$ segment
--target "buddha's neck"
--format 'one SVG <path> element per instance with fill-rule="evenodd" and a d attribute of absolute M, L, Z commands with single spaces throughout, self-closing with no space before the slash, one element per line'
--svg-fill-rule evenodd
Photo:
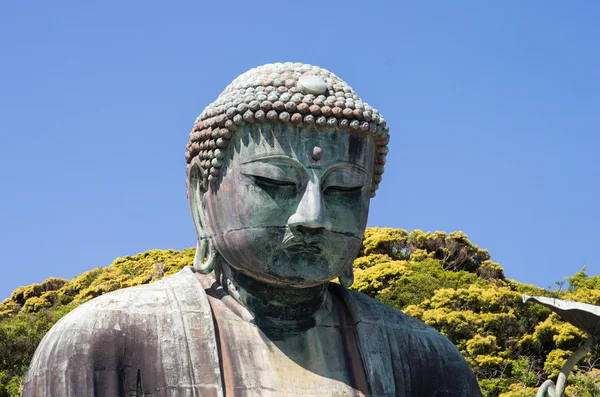
<path fill-rule="evenodd" d="M 233 268 L 227 263 L 221 262 L 220 266 L 215 268 L 215 277 L 224 290 L 250 311 L 254 319 L 254 323 L 260 327 L 274 331 L 300 331 L 312 328 L 328 315 L 331 309 L 331 298 L 328 291 L 327 284 L 306 288 L 281 287 L 268 284 L 247 276 Z"/>

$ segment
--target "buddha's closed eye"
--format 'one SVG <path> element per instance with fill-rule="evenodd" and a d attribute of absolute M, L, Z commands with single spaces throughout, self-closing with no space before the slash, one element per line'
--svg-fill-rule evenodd
<path fill-rule="evenodd" d="M 368 174 L 363 170 L 357 167 L 345 165 L 334 169 L 331 172 L 327 173 L 324 179 L 322 188 L 325 194 L 332 193 L 346 193 L 344 194 L 360 193 L 368 184 Z"/>
<path fill-rule="evenodd" d="M 287 180 L 275 179 L 263 176 L 248 174 L 244 174 L 248 177 L 253 180 L 256 184 L 260 186 L 271 187 L 296 187 L 296 183 Z"/>
<path fill-rule="evenodd" d="M 364 187 L 364 186 L 360 185 L 362 186 L 329 186 L 325 189 L 325 193 L 339 192 L 342 193 L 357 193 L 361 191 Z"/>
<path fill-rule="evenodd" d="M 294 188 L 299 186 L 301 181 L 296 168 L 290 165 L 286 164 L 258 162 L 250 162 L 242 165 L 242 174 L 251 180 L 260 187 L 265 188 Z"/>

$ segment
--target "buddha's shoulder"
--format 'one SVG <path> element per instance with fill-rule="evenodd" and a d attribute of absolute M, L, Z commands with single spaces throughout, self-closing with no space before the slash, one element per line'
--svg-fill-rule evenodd
<path fill-rule="evenodd" d="M 28 396 L 47 395 L 39 390 L 53 390 L 52 395 L 67 395 L 66 388 L 74 387 L 77 395 L 89 394 L 90 375 L 105 377 L 108 385 L 113 377 L 124 377 L 123 381 L 135 389 L 137 369 L 146 375 L 146 379 L 159 379 L 184 373 L 191 367 L 198 366 L 200 362 L 211 362 L 208 371 L 214 371 L 217 353 L 210 309 L 204 290 L 191 268 L 185 268 L 178 273 L 153 283 L 114 291 L 88 301 L 72 311 L 55 324 L 44 337 L 33 356 L 25 384 Z M 163 375 L 161 366 L 156 364 L 162 362 L 172 370 Z M 189 343 L 190 334 L 194 336 L 197 346 Z M 136 369 L 129 372 L 124 367 Z M 172 383 L 176 385 L 177 381 L 169 378 Z"/>
<path fill-rule="evenodd" d="M 405 329 L 406 331 L 421 332 L 429 332 L 434 329 L 421 321 L 374 299 L 360 292 L 350 290 L 346 290 L 346 301 L 354 315 L 361 317 L 356 320 L 365 323 L 372 323 L 382 326 Z"/>
<path fill-rule="evenodd" d="M 362 293 L 350 290 L 346 290 L 346 302 L 356 322 L 368 327 L 376 327 L 382 329 L 386 329 L 388 334 L 398 336 L 397 340 L 406 342 L 405 348 L 414 347 L 424 348 L 426 345 L 432 354 L 436 352 L 445 356 L 463 360 L 462 356 L 451 342 L 447 338 L 432 327 L 417 319 L 378 301 Z"/>
<path fill-rule="evenodd" d="M 114 331 L 119 334 L 131 332 L 138 334 L 153 332 L 153 328 L 163 322 L 170 323 L 174 317 L 180 317 L 184 313 L 193 317 L 204 316 L 210 309 L 206 300 L 205 293 L 193 272 L 188 266 L 176 274 L 165 277 L 154 283 L 130 287 L 110 292 L 86 302 L 69 313 L 54 325 L 45 339 L 64 339 L 62 333 L 77 333 L 83 338 L 91 338 L 95 335 L 100 335 L 102 331 Z"/>
<path fill-rule="evenodd" d="M 366 366 L 372 372 L 371 379 L 378 391 L 376 395 L 462 396 L 481 397 L 476 379 L 463 356 L 451 341 L 430 326 L 417 319 L 398 311 L 359 292 L 344 290 L 344 299 L 354 321 L 361 350 L 370 353 L 362 357 Z M 388 387 L 395 383 L 396 393 Z M 404 394 L 399 391 L 402 386 L 406 388 Z"/>

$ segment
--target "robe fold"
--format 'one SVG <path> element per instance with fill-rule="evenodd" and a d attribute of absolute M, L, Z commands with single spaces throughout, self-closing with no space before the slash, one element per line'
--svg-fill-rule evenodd
<path fill-rule="evenodd" d="M 224 396 L 222 366 L 213 315 L 206 293 L 191 267 L 186 267 L 176 274 L 150 284 L 123 289 L 106 294 L 81 305 L 55 324 L 43 339 L 35 352 L 25 381 L 23 397 L 127 397 L 131 396 L 162 397 Z M 356 336 L 371 396 L 426 397 L 477 397 L 481 395 L 476 379 L 463 357 L 451 342 L 432 328 L 417 320 L 361 294 L 332 283 L 330 289 L 346 306 L 355 325 Z"/>

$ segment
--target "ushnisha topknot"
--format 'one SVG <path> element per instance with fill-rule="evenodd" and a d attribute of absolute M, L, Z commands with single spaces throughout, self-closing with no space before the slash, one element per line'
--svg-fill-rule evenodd
<path fill-rule="evenodd" d="M 196 120 L 186 148 L 187 174 L 195 164 L 200 168 L 205 186 L 219 175 L 230 139 L 237 129 L 246 124 L 281 124 L 352 131 L 372 135 L 376 144 L 376 159 L 375 172 L 371 188 L 371 197 L 375 196 L 375 192 L 381 182 L 388 151 L 389 131 L 386 121 L 376 109 L 361 100 L 350 86 L 334 74 L 320 67 L 306 64 L 289 62 L 268 64 L 254 68 L 242 74 L 229 84 L 215 102 L 207 106 Z"/>

